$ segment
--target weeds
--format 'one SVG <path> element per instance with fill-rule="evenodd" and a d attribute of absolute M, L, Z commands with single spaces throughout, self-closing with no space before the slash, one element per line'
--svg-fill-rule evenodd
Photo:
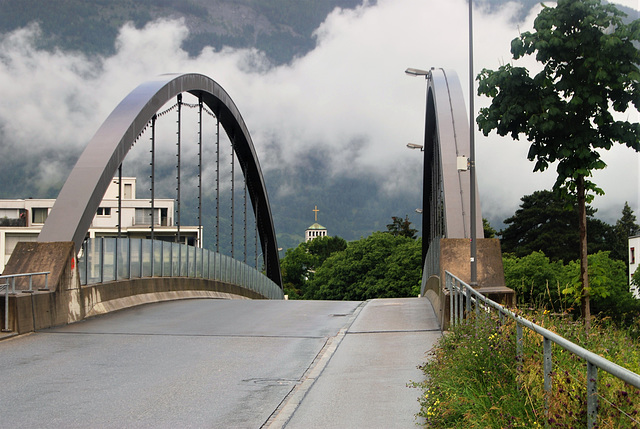
<path fill-rule="evenodd" d="M 500 322 L 496 316 L 482 315 L 476 319 L 474 314 L 466 322 L 455 327 L 443 337 L 431 352 L 428 361 L 421 367 L 427 381 L 411 383 L 422 390 L 420 417 L 424 418 L 426 428 L 516 428 L 555 427 L 562 428 L 585 427 L 587 422 L 586 361 L 558 346 L 553 346 L 552 388 L 550 394 L 544 390 L 542 336 L 523 328 L 523 356 L 517 356 L 515 322 L 508 320 Z M 566 317 L 553 316 L 547 311 L 537 311 L 523 316 L 585 348 L 635 372 L 640 372 L 640 344 L 629 336 L 627 331 L 616 329 L 607 319 L 595 323 L 587 336 L 582 325 Z M 640 391 L 600 369 L 598 373 L 598 427 L 640 428 Z"/>

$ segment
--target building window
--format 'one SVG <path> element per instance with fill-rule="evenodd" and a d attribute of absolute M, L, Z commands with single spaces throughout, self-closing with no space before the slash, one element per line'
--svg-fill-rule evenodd
<path fill-rule="evenodd" d="M 32 223 L 37 224 L 44 224 L 47 218 L 48 214 L 48 208 L 33 208 L 32 211 Z"/>
<path fill-rule="evenodd" d="M 635 249 L 636 248 L 632 247 L 630 249 L 630 264 L 635 264 Z"/>
<path fill-rule="evenodd" d="M 111 208 L 109 207 L 99 207 L 97 210 L 97 215 L 100 216 L 111 216 Z"/>
<path fill-rule="evenodd" d="M 135 208 L 135 225 L 151 225 L 152 217 L 152 210 L 149 208 Z M 155 224 L 159 223 L 156 215 Z"/>

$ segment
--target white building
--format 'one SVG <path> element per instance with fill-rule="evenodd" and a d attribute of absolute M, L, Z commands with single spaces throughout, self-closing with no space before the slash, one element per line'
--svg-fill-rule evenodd
<path fill-rule="evenodd" d="M 640 264 L 639 257 L 640 259 L 640 236 L 634 236 L 629 238 L 629 280 L 631 284 L 631 278 L 638 268 Z M 640 291 L 637 287 L 631 286 L 631 291 L 635 298 L 640 298 Z"/>
<path fill-rule="evenodd" d="M 0 259 L 0 272 L 2 272 L 17 243 L 21 241 L 35 241 L 55 201 L 54 199 L 35 199 L 0 200 L 0 247 L 4 252 L 4 257 Z M 121 235 L 125 238 L 151 238 L 151 224 L 152 220 L 151 203 L 150 199 L 136 199 L 136 177 L 122 177 L 121 223 Z M 119 188 L 118 179 L 114 178 L 107 190 L 94 218 L 87 234 L 89 238 L 118 236 L 118 198 Z M 177 227 L 173 225 L 174 199 L 154 199 L 154 239 L 174 242 L 177 235 Z M 181 242 L 202 247 L 201 232 L 197 226 L 180 226 Z"/>
<path fill-rule="evenodd" d="M 305 242 L 307 242 L 315 238 L 327 236 L 327 229 L 321 225 L 316 222 L 313 225 L 309 226 L 305 232 Z"/>

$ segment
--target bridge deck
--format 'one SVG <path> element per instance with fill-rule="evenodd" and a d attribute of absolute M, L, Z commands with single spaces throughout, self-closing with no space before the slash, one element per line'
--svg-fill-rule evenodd
<path fill-rule="evenodd" d="M 287 419 L 285 410 L 292 411 L 289 427 L 394 427 L 413 425 L 413 413 L 418 411 L 417 391 L 404 386 L 422 375 L 416 368 L 439 333 L 424 330 L 436 326 L 429 301 L 417 299 L 358 302 L 211 300 L 203 299 L 146 305 L 0 342 L 0 383 L 4 399 L 0 404 L 0 413 L 5 426 L 49 427 L 260 427 L 271 418 L 274 428 Z M 311 409 L 325 416 L 310 425 L 306 424 Z M 296 394 L 306 389 L 304 401 Z M 377 417 L 378 424 L 363 420 Z"/>

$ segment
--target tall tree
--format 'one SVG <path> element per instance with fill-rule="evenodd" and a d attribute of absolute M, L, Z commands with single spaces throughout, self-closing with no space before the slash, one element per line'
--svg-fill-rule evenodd
<path fill-rule="evenodd" d="M 625 112 L 631 104 L 640 110 L 640 53 L 634 43 L 640 40 L 640 19 L 626 26 L 622 21 L 624 14 L 612 5 L 602 5 L 600 0 L 558 0 L 555 7 L 544 7 L 534 22 L 534 32 L 525 32 L 511 42 L 511 51 L 514 60 L 533 54 L 542 67 L 541 71 L 531 77 L 527 68 L 506 64 L 496 71 L 484 69 L 480 74 L 478 93 L 492 98 L 491 106 L 481 109 L 477 121 L 485 136 L 494 129 L 501 135 L 509 134 L 516 140 L 523 134 L 531 144 L 528 154 L 528 160 L 535 161 L 534 171 L 543 171 L 556 161 L 558 174 L 555 187 L 569 189 L 577 200 L 579 217 L 582 300 L 581 306 L 587 330 L 590 322 L 589 287 L 588 279 L 586 203 L 592 199 L 594 194 L 604 194 L 590 179 L 592 171 L 606 167 L 598 152 L 603 149 L 609 150 L 615 141 L 640 151 L 640 124 L 616 120 L 610 110 Z"/>
<path fill-rule="evenodd" d="M 483 223 L 484 237 L 487 238 L 495 238 L 498 233 L 491 225 L 489 221 L 485 218 L 483 218 Z"/>
<path fill-rule="evenodd" d="M 392 216 L 392 223 L 387 225 L 388 232 L 395 236 L 402 236 L 414 239 L 417 237 L 417 230 L 411 227 L 411 222 L 409 221 L 408 214 L 404 219 L 396 216 Z"/>
<path fill-rule="evenodd" d="M 535 252 L 542 252 L 552 261 L 562 261 L 567 262 L 579 259 L 579 241 L 577 209 L 574 204 L 567 204 L 567 195 L 560 190 L 542 190 L 522 197 L 520 206 L 514 215 L 504 220 L 506 228 L 501 231 L 501 246 L 504 253 L 511 253 L 520 258 Z M 588 249 L 589 253 L 614 249 L 614 232 L 612 227 L 606 223 L 593 217 L 596 210 L 587 205 L 586 209 L 588 226 L 590 233 L 588 239 Z"/>
<path fill-rule="evenodd" d="M 640 233 L 640 226 L 636 222 L 636 217 L 627 202 L 625 202 L 620 220 L 619 218 L 614 227 L 615 235 L 614 240 L 615 244 L 612 253 L 612 257 L 624 261 L 627 266 L 629 265 L 628 246 L 628 238 L 636 235 Z"/>
<path fill-rule="evenodd" d="M 295 248 L 287 249 L 285 257 L 281 259 L 280 265 L 285 293 L 292 299 L 299 299 L 305 294 L 308 282 L 313 276 L 315 270 L 321 266 L 325 260 L 335 253 L 345 250 L 347 246 L 346 242 L 343 238 L 335 236 L 333 237 L 326 236 L 324 237 L 318 237 L 310 241 L 301 243 Z"/>
<path fill-rule="evenodd" d="M 348 243 L 347 248 L 343 251 L 332 254 L 317 270 L 307 286 L 305 298 L 327 300 L 365 300 L 375 298 L 383 298 L 415 296 L 419 293 L 422 276 L 421 257 L 421 239 L 416 240 L 400 235 L 395 236 L 386 232 L 375 232 L 368 237 Z"/>

